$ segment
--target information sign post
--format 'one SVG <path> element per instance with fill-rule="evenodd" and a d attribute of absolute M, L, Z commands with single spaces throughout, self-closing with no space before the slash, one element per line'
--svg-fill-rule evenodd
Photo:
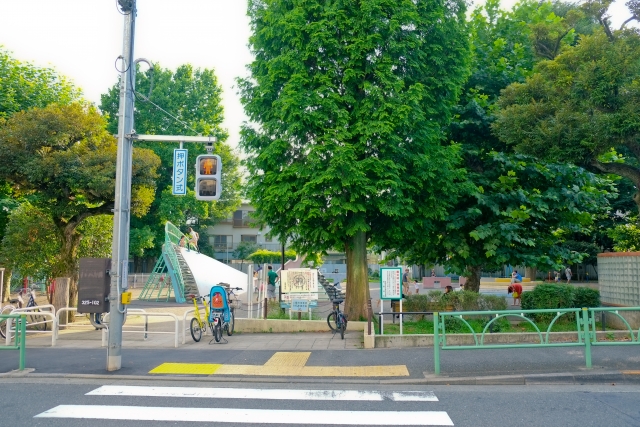
<path fill-rule="evenodd" d="M 402 267 L 382 267 L 380 270 L 380 300 L 400 300 L 400 314 L 401 318 L 400 323 L 400 334 L 402 334 Z M 383 333 L 383 328 L 384 318 L 382 318 L 380 326 L 381 334 Z M 382 312 L 384 308 L 382 304 Z"/>

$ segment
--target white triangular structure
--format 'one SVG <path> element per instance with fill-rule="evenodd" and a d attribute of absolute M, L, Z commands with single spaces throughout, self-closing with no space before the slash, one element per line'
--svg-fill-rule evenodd
<path fill-rule="evenodd" d="M 211 287 L 220 283 L 227 283 L 233 288 L 238 287 L 242 289 L 241 291 L 234 291 L 235 294 L 240 294 L 246 292 L 248 281 L 248 275 L 231 267 L 212 258 L 197 252 L 188 250 L 185 248 L 179 248 L 182 256 L 190 269 L 201 296 L 208 295 Z"/>

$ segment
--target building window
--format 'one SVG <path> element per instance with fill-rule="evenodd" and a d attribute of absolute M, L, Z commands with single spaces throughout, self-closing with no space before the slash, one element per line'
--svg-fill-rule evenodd
<path fill-rule="evenodd" d="M 265 243 L 271 243 L 273 240 L 271 236 L 265 236 Z"/>
<path fill-rule="evenodd" d="M 234 228 L 247 228 L 252 227 L 250 214 L 254 211 L 242 210 L 236 210 L 233 215 L 233 224 Z"/>
<path fill-rule="evenodd" d="M 229 235 L 213 235 L 213 245 L 215 251 L 224 251 L 233 249 L 233 236 Z"/>
<path fill-rule="evenodd" d="M 249 242 L 258 244 L 257 243 L 257 235 L 241 235 L 241 241 L 244 242 Z"/>

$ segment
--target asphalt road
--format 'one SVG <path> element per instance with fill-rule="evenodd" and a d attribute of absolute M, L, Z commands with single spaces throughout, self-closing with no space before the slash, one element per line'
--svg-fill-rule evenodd
<path fill-rule="evenodd" d="M 197 425 L 344 425 L 393 425 L 394 421 L 409 420 L 407 425 L 424 425 L 436 419 L 448 421 L 449 425 L 474 427 L 491 426 L 581 426 L 640 426 L 640 386 L 591 385 L 587 386 L 363 386 L 346 388 L 361 391 L 385 391 L 385 399 L 378 401 L 329 398 L 293 400 L 289 399 L 274 399 L 275 389 L 285 390 L 312 389 L 328 390 L 335 395 L 344 389 L 334 384 L 293 385 L 289 384 L 226 384 L 221 386 L 240 389 L 234 394 L 245 393 L 247 398 L 203 397 L 160 397 L 107 395 L 86 395 L 106 384 L 135 386 L 143 394 L 155 387 L 186 387 L 194 393 L 207 391 L 195 389 L 206 386 L 196 380 L 177 382 L 144 381 L 52 380 L 26 378 L 18 383 L 13 379 L 1 379 L 0 420 L 8 426 L 83 427 L 89 425 L 93 427 L 147 427 L 187 425 L 195 421 L 180 421 L 194 415 L 208 417 L 197 420 Z M 397 401 L 390 398 L 392 391 L 432 392 L 437 401 Z M 251 398 L 256 389 L 269 389 L 270 398 Z M 147 421 L 151 418 L 164 418 L 169 414 L 173 421 Z M 41 417 L 57 413 L 61 418 Z M 86 418 L 67 418 L 84 413 Z M 234 422 L 216 422 L 226 417 Z M 232 391 L 218 390 L 223 396 Z"/>

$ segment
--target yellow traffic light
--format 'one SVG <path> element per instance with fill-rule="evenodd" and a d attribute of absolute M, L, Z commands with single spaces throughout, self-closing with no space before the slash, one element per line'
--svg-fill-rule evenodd
<path fill-rule="evenodd" d="M 207 154 L 208 155 L 199 155 L 196 160 L 196 183 L 195 187 L 196 199 L 207 201 L 217 200 L 220 198 L 221 190 L 221 173 L 222 165 L 220 156 Z"/>

